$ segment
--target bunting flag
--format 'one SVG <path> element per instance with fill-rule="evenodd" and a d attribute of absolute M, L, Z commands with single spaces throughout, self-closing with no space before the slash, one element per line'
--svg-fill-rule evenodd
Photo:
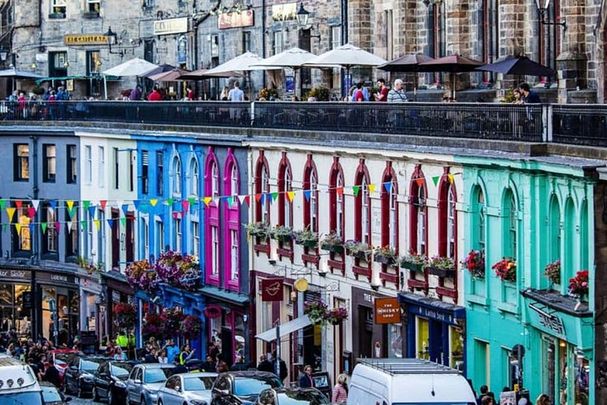
<path fill-rule="evenodd" d="M 257 193 L 256 195 L 255 193 L 255 199 L 257 202 L 261 202 L 260 201 L 262 197 L 262 194 L 261 193 Z"/>
<path fill-rule="evenodd" d="M 20 223 L 16 223 L 14 225 L 17 233 L 19 236 L 20 232 L 22 225 Z"/>
<path fill-rule="evenodd" d="M 195 197 L 190 197 L 189 196 L 188 201 L 191 207 L 193 207 L 197 202 L 197 198 Z"/>
<path fill-rule="evenodd" d="M 15 203 L 15 205 L 17 209 L 21 209 L 22 207 L 22 201 L 20 200 L 16 200 Z"/>
<path fill-rule="evenodd" d="M 288 191 L 287 193 L 287 197 L 289 201 L 289 202 L 293 202 L 295 196 L 295 192 L 293 191 Z"/>
<path fill-rule="evenodd" d="M 421 187 L 422 186 L 424 185 L 424 178 L 418 178 L 415 180 L 417 185 Z"/>
<path fill-rule="evenodd" d="M 4 199 L 0 199 L 0 210 L 4 210 L 6 206 L 6 200 Z"/>
<path fill-rule="evenodd" d="M 228 207 L 232 207 L 232 206 L 234 203 L 234 198 L 232 197 L 227 197 L 226 201 L 228 206 Z"/>
<path fill-rule="evenodd" d="M 71 233 L 73 224 L 70 220 L 68 223 L 67 221 L 67 225 L 68 233 Z"/>
<path fill-rule="evenodd" d="M 40 225 L 41 227 L 42 233 L 46 233 L 48 225 L 46 222 L 42 222 Z"/>
<path fill-rule="evenodd" d="M 165 200 L 165 204 L 169 206 L 172 206 L 174 201 L 174 199 L 172 198 L 167 198 L 169 199 Z"/>
<path fill-rule="evenodd" d="M 121 225 L 124 226 L 126 225 L 126 222 L 127 218 L 125 217 L 121 217 L 120 220 Z"/>
<path fill-rule="evenodd" d="M 55 230 L 57 234 L 59 234 L 61 229 L 61 225 L 60 222 L 56 221 L 54 224 Z"/>
<path fill-rule="evenodd" d="M 6 208 L 7 215 L 9 220 L 8 223 L 13 222 L 13 218 L 16 210 L 17 209 L 13 207 L 10 207 Z"/>
<path fill-rule="evenodd" d="M 90 205 L 90 201 L 88 200 L 83 200 L 82 202 L 82 206 L 85 211 L 88 210 L 88 209 Z"/>
<path fill-rule="evenodd" d="M 261 203 L 261 206 L 264 206 L 266 202 L 266 195 L 267 194 L 264 193 L 260 194 L 260 198 L 259 202 Z"/>
<path fill-rule="evenodd" d="M 101 223 L 100 225 L 101 221 L 98 219 L 94 219 L 93 221 L 95 228 L 96 231 L 99 231 L 100 229 Z"/>
<path fill-rule="evenodd" d="M 124 216 L 126 216 L 128 212 L 129 208 L 129 204 L 122 204 L 121 209 L 123 213 Z"/>
<path fill-rule="evenodd" d="M 152 199 L 150 199 L 150 204 L 153 208 L 154 207 L 157 205 L 158 201 L 158 199 L 154 198 Z"/>
<path fill-rule="evenodd" d="M 107 200 L 101 200 L 100 199 L 99 204 L 101 207 L 104 212 L 107 204 Z"/>
<path fill-rule="evenodd" d="M 360 191 L 360 186 L 358 185 L 356 185 L 352 187 L 354 197 L 357 197 Z"/>
<path fill-rule="evenodd" d="M 336 187 L 336 194 L 340 196 L 343 196 L 344 191 L 344 187 L 342 186 L 338 187 Z"/>
<path fill-rule="evenodd" d="M 182 200 L 181 203 L 182 209 L 185 215 L 188 211 L 189 207 L 190 204 L 188 200 Z"/>
<path fill-rule="evenodd" d="M 243 205 L 245 198 L 245 196 L 244 195 L 240 195 L 238 196 L 237 197 L 237 198 L 241 205 L 242 203 Z"/>
<path fill-rule="evenodd" d="M 86 230 L 88 227 L 88 221 L 84 220 L 81 220 L 80 222 L 80 226 L 82 230 Z"/>
<path fill-rule="evenodd" d="M 383 184 L 385 189 L 387 193 L 390 193 L 392 189 L 392 182 L 386 182 L 384 183 Z"/>
<path fill-rule="evenodd" d="M 74 201 L 72 200 L 68 200 L 67 199 L 66 204 L 68 208 L 68 211 L 72 209 L 74 205 Z"/>
<path fill-rule="evenodd" d="M 376 185 L 374 184 L 369 184 L 368 187 L 369 193 L 374 193 L 376 189 Z"/>
<path fill-rule="evenodd" d="M 142 203 L 142 200 L 133 200 L 133 204 L 135 208 L 135 210 L 139 211 Z"/>
<path fill-rule="evenodd" d="M 30 219 L 33 219 L 36 215 L 36 209 L 33 207 L 29 207 L 27 211 L 27 214 Z"/>
<path fill-rule="evenodd" d="M 97 211 L 96 206 L 90 206 L 88 209 L 89 218 L 94 220 L 96 212 Z"/>
<path fill-rule="evenodd" d="M 450 173 L 449 172 L 447 176 L 449 181 L 452 185 L 454 182 L 454 175 Z"/>
<path fill-rule="evenodd" d="M 438 182 L 440 178 L 440 176 L 433 176 L 432 179 L 434 186 L 437 186 Z"/>
<path fill-rule="evenodd" d="M 211 201 L 212 201 L 212 197 L 204 197 L 203 200 L 204 204 L 208 207 Z"/>
<path fill-rule="evenodd" d="M 311 196 L 311 190 L 304 190 L 304 196 L 307 202 L 308 201 L 309 203 Z"/>
<path fill-rule="evenodd" d="M 114 219 L 108 219 L 106 220 L 107 222 L 109 227 L 112 228 L 113 228 L 114 223 Z"/>
<path fill-rule="evenodd" d="M 278 192 L 273 192 L 272 191 L 271 196 L 272 201 L 276 201 L 278 197 L 279 192 L 278 194 Z"/>
<path fill-rule="evenodd" d="M 245 195 L 243 200 L 244 200 L 245 203 L 248 207 L 250 204 L 250 197 L 249 195 Z"/>
<path fill-rule="evenodd" d="M 36 210 L 34 211 L 38 211 L 39 206 L 40 202 L 40 200 L 32 200 L 32 204 L 34 209 Z"/>
<path fill-rule="evenodd" d="M 55 200 L 49 200 L 48 203 L 51 209 L 55 210 L 57 206 L 57 201 Z"/>

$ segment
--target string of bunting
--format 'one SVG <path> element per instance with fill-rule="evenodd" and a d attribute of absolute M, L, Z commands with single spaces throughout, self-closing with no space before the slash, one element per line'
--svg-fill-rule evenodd
<path fill-rule="evenodd" d="M 44 234 L 49 229 L 54 229 L 58 234 L 63 224 L 67 225 L 69 233 L 78 222 L 83 230 L 88 228 L 89 221 L 93 223 L 97 231 L 100 229 L 102 220 L 98 216 L 99 208 L 104 212 L 107 206 L 119 208 L 122 215 L 118 218 L 111 218 L 105 220 L 109 226 L 113 227 L 117 220 L 124 226 L 127 221 L 132 221 L 136 217 L 127 215 L 132 204 L 137 212 L 149 213 L 158 209 L 157 207 L 170 206 L 177 210 L 172 212 L 173 218 L 179 218 L 187 212 L 200 201 L 208 207 L 212 202 L 216 204 L 221 201 L 225 201 L 230 208 L 237 202 L 250 206 L 251 198 L 262 205 L 274 203 L 280 194 L 284 194 L 289 202 L 293 202 L 297 193 L 302 192 L 305 199 L 309 201 L 314 190 L 309 189 L 295 191 L 258 193 L 251 195 L 247 195 L 190 197 L 186 199 L 160 198 L 125 200 L 67 200 L 53 199 L 49 200 L 35 199 L 20 199 L 8 198 L 0 199 L 0 212 L 6 212 L 8 219 L 8 223 L 2 223 L 2 231 L 6 229 L 9 224 L 14 226 L 19 234 L 22 227 L 27 226 L 32 227 L 38 225 Z M 70 220 L 66 221 L 58 221 L 57 220 L 33 222 L 42 202 L 54 211 L 62 203 L 64 203 Z M 335 190 L 338 195 L 343 195 L 348 187 L 327 187 L 319 186 L 316 191 L 322 192 Z M 79 206 L 90 215 L 88 220 L 76 220 Z M 354 185 L 350 187 L 354 197 L 358 196 L 362 189 L 363 185 Z M 392 191 L 393 182 L 383 182 L 382 186 L 388 194 Z M 375 193 L 378 185 L 371 183 L 366 186 L 369 193 Z M 447 178 L 450 183 L 454 183 L 454 176 L 461 173 L 448 173 Z M 420 187 L 425 183 L 425 178 L 413 179 Z M 13 223 L 17 211 L 21 211 L 26 207 L 26 211 Z M 436 187 L 441 176 L 435 176 L 431 178 Z"/>

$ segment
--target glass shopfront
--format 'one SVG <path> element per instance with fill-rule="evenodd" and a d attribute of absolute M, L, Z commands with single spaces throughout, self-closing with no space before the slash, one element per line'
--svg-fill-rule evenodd
<path fill-rule="evenodd" d="M 556 403 L 573 403 L 581 405 L 589 405 L 589 396 L 590 364 L 588 360 L 581 351 L 577 350 L 574 346 L 563 340 L 547 335 L 542 335 L 542 392 L 549 393 L 550 396 L 557 399 Z M 572 396 L 575 397 L 573 401 L 567 399 Z"/>
<path fill-rule="evenodd" d="M 0 332 L 8 332 L 13 330 L 21 337 L 29 337 L 31 334 L 31 288 L 29 284 L 18 284 L 0 283 Z"/>
<path fill-rule="evenodd" d="M 40 332 L 43 337 L 52 341 L 56 341 L 58 345 L 70 345 L 74 337 L 79 334 L 80 327 L 79 323 L 80 311 L 80 296 L 78 290 L 61 287 L 44 285 L 40 286 L 42 311 L 41 316 L 42 328 Z"/>

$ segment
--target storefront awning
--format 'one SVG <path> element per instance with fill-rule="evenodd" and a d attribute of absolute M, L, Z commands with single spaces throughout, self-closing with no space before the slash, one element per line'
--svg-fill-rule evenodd
<path fill-rule="evenodd" d="M 250 301 L 249 297 L 246 295 L 221 289 L 211 286 L 205 286 L 198 290 L 202 294 L 206 296 L 222 302 L 243 306 L 248 304 Z"/>
<path fill-rule="evenodd" d="M 408 305 L 410 312 L 414 312 L 419 315 L 448 322 L 449 323 L 456 323 L 456 319 L 465 319 L 465 308 L 460 306 L 432 298 L 413 293 L 405 292 L 399 292 L 398 297 L 399 303 Z"/>
<path fill-rule="evenodd" d="M 313 324 L 307 314 L 303 316 L 295 319 L 283 324 L 279 326 L 279 332 L 281 338 L 306 327 Z M 256 334 L 256 338 L 267 342 L 271 342 L 276 340 L 277 334 L 277 326 L 257 335 Z"/>

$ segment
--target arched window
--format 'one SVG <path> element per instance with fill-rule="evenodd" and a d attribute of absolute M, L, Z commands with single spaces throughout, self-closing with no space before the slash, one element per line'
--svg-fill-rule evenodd
<path fill-rule="evenodd" d="M 290 163 L 286 155 L 286 152 L 283 152 L 283 155 L 279 165 L 278 176 L 278 216 L 279 214 L 278 224 L 289 228 L 293 228 L 293 203 L 288 194 L 286 194 L 292 191 L 292 175 Z"/>
<path fill-rule="evenodd" d="M 581 270 L 587 270 L 589 265 L 589 258 L 590 254 L 589 249 L 588 222 L 588 205 L 587 200 L 584 199 L 581 205 L 580 212 L 580 249 L 579 253 L 580 261 L 579 265 Z"/>
<path fill-rule="evenodd" d="M 206 207 L 205 224 L 205 233 L 207 237 L 205 240 L 205 270 L 207 282 L 215 285 L 219 285 L 220 247 L 219 212 L 219 202 L 217 198 L 220 192 L 219 187 L 219 173 L 217 159 L 212 148 L 209 148 L 207 155 L 205 164 L 204 189 L 205 196 L 212 197 L 212 199 Z"/>
<path fill-rule="evenodd" d="M 196 159 L 192 159 L 190 165 L 190 177 L 189 194 L 194 196 L 198 196 L 199 194 L 199 170 L 198 163 Z"/>
<path fill-rule="evenodd" d="M 218 166 L 216 161 L 213 161 L 213 162 L 210 169 L 211 169 L 211 191 L 210 196 L 214 198 L 212 199 L 214 200 L 219 197 L 219 175 Z"/>
<path fill-rule="evenodd" d="M 180 194 L 181 192 L 181 185 L 182 177 L 181 162 L 178 156 L 174 156 L 172 164 L 173 179 L 172 190 L 173 194 Z"/>
<path fill-rule="evenodd" d="M 553 194 L 550 200 L 549 211 L 549 257 L 550 263 L 561 259 L 561 214 L 558 200 L 556 196 Z"/>
<path fill-rule="evenodd" d="M 304 193 L 304 226 L 312 232 L 317 233 L 318 231 L 318 177 L 316 167 L 312 158 L 312 155 L 308 155 L 308 157 L 304 171 L 303 187 Z"/>
<path fill-rule="evenodd" d="M 361 160 L 356 172 L 355 183 L 355 187 L 358 187 L 358 194 L 355 198 L 355 238 L 359 241 L 371 245 L 371 204 L 370 195 L 368 187 L 370 180 L 369 174 L 366 166 L 364 160 Z"/>
<path fill-rule="evenodd" d="M 397 252 L 399 247 L 398 204 L 397 198 L 398 194 L 398 186 L 395 173 L 392 167 L 392 163 L 388 162 L 382 179 L 381 192 L 381 211 L 382 215 L 381 242 L 381 246 L 390 246 Z"/>
<path fill-rule="evenodd" d="M 410 219 L 411 223 L 410 232 L 410 249 L 420 255 L 427 255 L 428 232 L 427 223 L 428 218 L 427 213 L 427 189 L 424 175 L 419 164 L 415 169 L 412 178 L 410 188 Z"/>
<path fill-rule="evenodd" d="M 334 157 L 334 161 L 331 170 L 329 180 L 329 188 L 330 210 L 329 216 L 330 232 L 332 232 L 344 239 L 345 229 L 345 219 L 344 215 L 345 211 L 344 188 L 344 179 L 343 170 L 338 157 Z"/>
<path fill-rule="evenodd" d="M 231 149 L 229 149 L 224 171 L 224 176 L 223 180 L 224 186 L 224 194 L 227 196 L 233 196 L 231 203 L 224 204 L 224 216 L 226 225 L 224 235 L 225 244 L 223 253 L 225 266 L 224 276 L 228 288 L 237 291 L 239 290 L 240 258 L 240 216 L 239 203 L 237 197 L 240 188 L 239 175 L 237 163 Z"/>
<path fill-rule="evenodd" d="M 517 260 L 518 244 L 518 212 L 516 200 L 514 194 L 511 189 L 507 189 L 504 194 L 503 203 L 503 225 L 504 237 L 503 256 Z"/>
<path fill-rule="evenodd" d="M 256 195 L 255 202 L 255 221 L 270 224 L 270 202 L 265 200 L 269 198 L 270 188 L 270 172 L 268 163 L 263 151 L 260 151 L 256 166 L 255 177 L 255 191 Z M 256 197 L 260 195 L 260 199 Z"/>
<path fill-rule="evenodd" d="M 457 256 L 457 214 L 456 209 L 457 197 L 455 185 L 453 182 L 453 176 L 449 172 L 449 168 L 445 168 L 445 171 L 440 180 L 439 187 L 439 199 L 438 203 L 439 217 L 438 226 L 439 224 L 438 235 L 438 254 L 442 257 L 448 257 L 455 260 Z"/>
<path fill-rule="evenodd" d="M 564 219 L 564 231 L 562 234 L 564 238 L 563 246 L 564 250 L 561 262 L 561 269 L 562 277 L 566 280 L 574 276 L 575 271 L 580 269 L 575 269 L 575 249 L 577 232 L 576 231 L 576 226 L 575 209 L 573 200 L 570 196 L 565 202 Z"/>
<path fill-rule="evenodd" d="M 483 251 L 485 250 L 486 242 L 486 237 L 485 233 L 486 227 L 486 206 L 484 194 L 480 186 L 476 186 L 473 191 L 473 198 L 472 202 L 473 206 L 472 213 L 472 221 L 473 225 L 472 232 L 472 243 L 473 249 Z"/>

